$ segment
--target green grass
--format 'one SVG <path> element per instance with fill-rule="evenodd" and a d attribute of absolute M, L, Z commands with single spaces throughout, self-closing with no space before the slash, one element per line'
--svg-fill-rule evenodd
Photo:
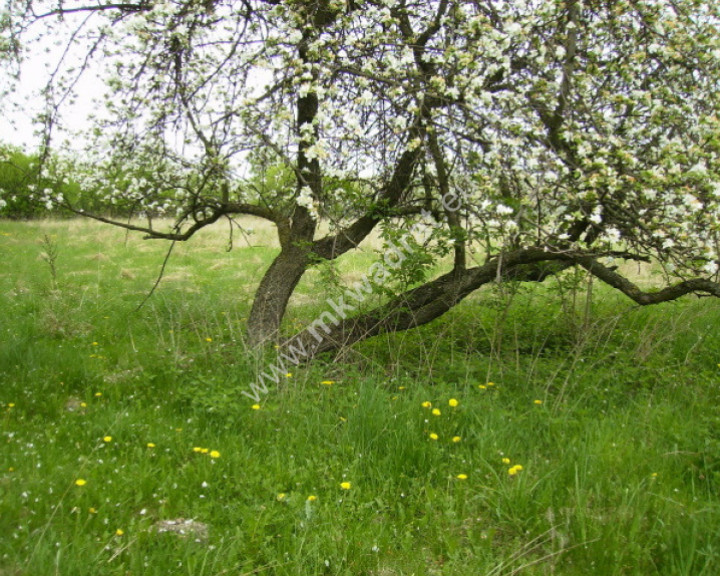
<path fill-rule="evenodd" d="M 274 359 L 250 353 L 244 344 L 243 324 L 255 286 L 274 253 L 261 229 L 259 246 L 238 246 L 228 254 L 222 229 L 207 232 L 189 244 L 177 246 L 154 297 L 136 310 L 154 284 L 167 246 L 84 221 L 0 222 L 0 559 L 0 575 L 334 574 L 341 575 L 712 575 L 720 573 L 720 305 L 711 299 L 691 299 L 642 310 L 595 284 L 589 304 L 584 291 L 552 281 L 537 286 L 486 288 L 441 320 L 413 332 L 379 337 L 341 355 L 298 368 L 264 398 L 258 411 L 242 393 Z M 287 325 L 302 325 L 323 309 L 324 275 L 314 271 L 303 279 Z M 157 522 L 181 518 L 208 525 L 208 537 L 192 538 L 156 531 Z M 366 253 L 341 264 L 340 273 L 353 278 L 370 260 Z M 56 247 L 55 278 L 43 252 Z"/>

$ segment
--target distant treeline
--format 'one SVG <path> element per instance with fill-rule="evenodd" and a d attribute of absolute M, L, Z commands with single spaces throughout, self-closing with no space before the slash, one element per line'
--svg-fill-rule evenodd
<path fill-rule="evenodd" d="M 47 170 L 48 166 L 58 164 L 58 159 L 45 160 L 45 170 L 41 171 L 41 156 L 37 153 L 28 153 L 18 147 L 0 143 L 0 218 L 15 219 L 28 219 L 52 216 L 69 216 L 69 212 L 63 210 L 58 200 L 62 198 L 77 200 L 81 198 L 79 183 L 66 177 L 56 178 L 46 175 L 54 170 Z"/>
<path fill-rule="evenodd" d="M 107 202 L 101 202 L 101 192 L 81 187 L 80 182 L 88 179 L 82 177 L 87 168 L 55 157 L 42 159 L 39 153 L 28 153 L 18 147 L 0 143 L 0 218 L 20 220 L 25 219 L 72 216 L 72 212 L 66 209 L 64 200 L 69 201 L 75 209 L 117 217 L 127 216 L 131 215 L 132 210 L 126 206 L 108 206 Z M 65 175 L 55 177 L 47 175 L 54 173 Z M 74 173 L 76 177 L 66 176 Z M 40 171 L 42 162 L 44 169 Z"/>

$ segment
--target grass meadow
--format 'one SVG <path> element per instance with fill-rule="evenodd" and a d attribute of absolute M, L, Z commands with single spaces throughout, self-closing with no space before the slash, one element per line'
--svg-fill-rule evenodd
<path fill-rule="evenodd" d="M 486 287 L 440 320 L 413 332 L 381 337 L 292 371 L 257 404 L 241 393 L 274 359 L 247 350 L 242 329 L 256 285 L 276 250 L 269 231 L 260 230 L 227 252 L 227 233 L 221 226 L 175 248 L 155 293 L 140 307 L 158 276 L 168 245 L 83 220 L 0 223 L 0 576 L 200 575 L 579 575 L 720 575 L 720 302 L 695 298 L 644 309 L 596 284 L 568 277 L 538 285 Z M 291 302 L 287 328 L 301 327 L 323 310 L 330 270 L 310 271 Z M 374 254 L 371 247 L 343 262 L 336 272 L 350 282 L 366 269 Z"/>

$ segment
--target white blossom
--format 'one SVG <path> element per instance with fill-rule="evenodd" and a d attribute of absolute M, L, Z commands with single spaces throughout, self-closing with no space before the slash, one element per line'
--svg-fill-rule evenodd
<path fill-rule="evenodd" d="M 706 263 L 703 267 L 703 271 L 709 275 L 714 275 L 718 272 L 719 266 L 718 267 L 718 262 L 714 260 L 711 260 Z"/>

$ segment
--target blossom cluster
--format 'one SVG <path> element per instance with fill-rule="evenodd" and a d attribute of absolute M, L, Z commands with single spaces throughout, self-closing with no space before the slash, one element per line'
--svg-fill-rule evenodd
<path fill-rule="evenodd" d="M 122 15 L 99 13 L 96 26 L 80 27 L 73 41 L 101 53 L 107 92 L 84 154 L 89 169 L 80 185 L 107 206 L 131 206 L 135 214 L 175 216 L 175 230 L 211 220 L 219 204 L 235 201 L 290 216 L 298 206 L 315 218 L 332 218 L 339 227 L 372 207 L 375 198 L 388 190 L 404 158 L 413 158 L 413 177 L 400 199 L 409 213 L 423 206 L 442 216 L 441 197 L 450 190 L 466 199 L 460 215 L 442 221 L 449 231 L 443 242 L 451 244 L 461 221 L 464 237 L 491 252 L 509 247 L 540 246 L 552 250 L 587 250 L 599 254 L 631 253 L 640 258 L 656 257 L 670 273 L 716 275 L 719 261 L 720 222 L 720 37 L 718 8 L 696 2 L 679 12 L 671 0 L 596 4 L 579 2 L 505 2 L 488 11 L 476 2 L 423 2 L 409 7 L 393 0 L 358 5 L 334 0 L 325 3 L 259 2 L 196 4 L 167 0 Z M 258 184 L 247 175 L 267 171 L 268 165 L 283 166 L 292 185 L 272 189 Z M 70 99 L 76 66 L 61 61 L 56 78 Z M 67 200 L 38 189 L 38 199 L 50 206 Z M 57 26 L 79 25 L 69 14 Z"/>

